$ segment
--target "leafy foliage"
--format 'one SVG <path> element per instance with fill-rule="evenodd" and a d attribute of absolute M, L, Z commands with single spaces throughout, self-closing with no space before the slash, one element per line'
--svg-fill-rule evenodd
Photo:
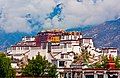
<path fill-rule="evenodd" d="M 9 58 L 8 59 L 4 53 L 0 53 L 0 78 L 2 77 L 3 78 L 12 78 L 10 77 L 14 78 L 15 76 L 15 71 L 12 69 L 11 64 L 11 60 Z"/>
<path fill-rule="evenodd" d="M 107 55 L 105 56 L 101 56 L 101 61 L 96 62 L 93 66 L 95 67 L 93 68 L 108 68 L 106 67 L 108 62 L 108 58 Z M 115 58 L 112 57 L 114 64 L 115 62 L 116 68 L 120 68 L 120 57 L 118 56 L 114 57 Z"/>
<path fill-rule="evenodd" d="M 116 68 L 120 68 L 120 56 L 118 56 L 114 58 L 115 64 L 116 64 Z"/>
<path fill-rule="evenodd" d="M 101 58 L 95 63 L 93 65 L 94 68 L 106 68 L 108 60 L 107 54 L 106 56 L 103 55 L 99 57 Z"/>
<path fill-rule="evenodd" d="M 102 67 L 105 68 L 106 68 L 108 60 L 107 54 L 106 56 L 102 56 Z"/>
<path fill-rule="evenodd" d="M 56 65 L 52 65 L 48 70 L 48 76 L 53 77 L 57 78 L 55 77 L 57 77 L 57 74 Z"/>
<path fill-rule="evenodd" d="M 88 64 L 90 60 L 89 60 L 91 55 L 90 52 L 87 51 L 87 49 L 81 49 L 81 51 L 79 55 L 77 54 L 75 55 L 73 63 L 78 62 L 76 61 L 81 61 L 81 63 Z"/>
<path fill-rule="evenodd" d="M 24 68 L 23 68 L 22 72 L 23 76 L 27 76 L 38 77 L 50 76 L 51 77 L 57 77 L 57 75 L 56 66 L 52 64 L 46 60 L 45 61 L 45 56 L 44 58 L 40 55 L 39 54 L 35 57 L 37 58 L 31 58 L 33 59 L 29 61 L 28 65 Z"/>
<path fill-rule="evenodd" d="M 109 59 L 107 55 L 103 55 L 99 56 L 99 59 L 95 61 L 94 58 L 94 54 L 93 56 L 90 54 L 91 53 L 86 50 L 88 49 L 81 49 L 81 50 L 80 54 L 77 54 L 75 55 L 73 63 L 77 63 L 77 62 L 82 64 L 82 63 L 88 67 L 89 68 L 107 68 L 107 65 L 110 59 L 110 57 Z M 114 57 L 115 58 L 111 57 L 111 58 L 115 64 L 116 66 L 116 68 L 120 68 L 120 57 L 118 56 Z M 92 62 L 93 60 L 93 64 Z"/>

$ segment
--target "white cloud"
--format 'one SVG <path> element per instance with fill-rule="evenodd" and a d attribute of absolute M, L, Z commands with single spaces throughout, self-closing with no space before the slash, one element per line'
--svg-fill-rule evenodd
<path fill-rule="evenodd" d="M 93 4 L 91 4 L 90 2 L 86 2 L 90 0 L 83 0 L 83 3 L 79 2 L 78 2 L 75 0 L 69 0 L 66 4 L 67 6 L 65 8 L 65 14 L 66 16 L 67 14 L 66 18 L 69 16 L 67 15 L 72 15 L 72 16 L 76 17 L 77 20 L 78 16 L 81 21 L 77 21 L 80 22 L 77 24 L 81 24 L 80 23 L 84 25 L 91 24 L 99 24 L 105 21 L 115 19 L 113 18 L 117 15 L 118 17 L 120 14 L 120 4 L 119 6 L 120 0 L 105 0 L 102 2 L 99 1 L 99 3 Z M 74 22 L 72 23 L 76 25 L 76 22 Z M 71 19 L 71 18 L 67 18 L 69 19 Z M 65 20 L 67 21 L 69 20 Z"/>
<path fill-rule="evenodd" d="M 34 17 L 40 16 L 40 20 L 43 20 L 45 18 L 47 13 L 49 13 L 52 9 L 53 6 L 54 8 L 55 2 L 51 0 L 46 0 L 48 1 L 44 0 L 0 0 L 0 12 L 2 9 L 2 15 L 0 15 L 3 18 L 0 18 L 0 28 L 4 29 L 5 31 L 9 33 L 18 31 L 21 32 L 25 32 L 29 33 L 30 32 L 35 29 L 33 27 L 33 29 L 29 26 L 28 25 L 25 18 L 24 17 L 25 15 L 29 13 Z"/>
<path fill-rule="evenodd" d="M 53 28 L 50 23 L 51 22 L 49 19 L 45 21 L 46 15 L 51 12 L 53 7 L 55 7 L 56 4 L 62 2 L 64 6 L 63 9 L 63 14 L 65 17 L 63 21 L 64 22 L 58 22 L 56 16 L 54 19 L 53 17 L 54 28 L 65 28 L 72 27 L 80 25 L 97 24 L 99 24 L 105 21 L 109 20 L 113 20 L 117 15 L 119 18 L 120 14 L 120 4 L 119 6 L 120 0 L 97 0 L 97 3 L 95 4 L 91 1 L 93 0 L 83 0 L 83 2 L 77 2 L 77 0 L 0 0 L 0 10 L 1 8 L 4 14 L 1 16 L 4 18 L 0 18 L 0 27 L 6 31 L 7 32 L 14 32 L 18 31 L 23 32 L 31 32 L 33 29 L 27 24 L 25 19 L 22 17 L 26 15 L 25 14 L 29 13 L 33 15 L 35 17 L 40 16 L 39 21 L 44 21 L 44 27 L 45 29 L 49 29 Z"/>

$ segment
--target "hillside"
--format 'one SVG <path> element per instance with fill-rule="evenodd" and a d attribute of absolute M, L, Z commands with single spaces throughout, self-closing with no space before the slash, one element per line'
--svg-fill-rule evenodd
<path fill-rule="evenodd" d="M 83 33 L 84 37 L 92 37 L 94 41 L 95 46 L 100 48 L 103 47 L 116 47 L 120 49 L 120 19 L 116 19 L 118 20 L 107 21 L 101 24 L 94 26 L 92 26 L 88 27 L 90 26 L 85 26 L 81 27 L 80 25 L 80 27 L 72 28 L 67 29 L 66 31 L 79 31 Z"/>
<path fill-rule="evenodd" d="M 94 41 L 95 46 L 98 47 L 116 47 L 120 49 L 120 19 L 116 20 L 108 21 L 96 26 L 91 26 L 93 27 L 89 26 L 81 27 L 82 26 L 75 28 L 70 28 L 65 31 L 78 31 L 83 32 L 84 36 L 87 37 L 92 37 Z M 5 33 L 5 32 L 1 30 L 0 33 L 1 37 L 0 35 L 0 50 L 4 50 L 11 45 L 12 45 L 20 41 L 22 37 L 27 36 L 32 36 L 36 34 L 37 34 L 37 32 L 30 34 L 18 32 L 12 33 Z"/>
<path fill-rule="evenodd" d="M 5 33 L 5 32 L 1 30 L 0 33 L 0 51 L 3 50 L 1 51 L 5 51 L 7 47 L 9 47 L 14 44 L 18 42 L 23 38 L 21 37 L 27 36 L 31 36 L 36 34 L 30 34 L 18 32 L 12 33 Z"/>
<path fill-rule="evenodd" d="M 118 19 L 116 20 L 108 21 L 96 26 L 93 26 L 91 29 L 87 30 L 86 30 L 82 33 L 84 33 L 84 37 L 85 36 L 93 37 L 95 45 L 98 47 L 116 47 L 120 49 L 120 19 Z"/>

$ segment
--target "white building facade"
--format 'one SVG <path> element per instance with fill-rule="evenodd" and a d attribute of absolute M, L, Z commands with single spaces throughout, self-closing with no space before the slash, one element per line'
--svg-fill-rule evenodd
<path fill-rule="evenodd" d="M 95 55 L 96 59 L 100 59 L 98 57 L 101 53 L 98 52 L 94 46 L 92 38 L 86 38 L 82 37 L 82 36 L 81 32 L 68 32 L 61 30 L 54 30 L 52 31 L 46 31 L 38 33 L 36 36 L 32 37 L 23 37 L 21 42 L 20 40 L 20 42 L 16 44 L 11 46 L 11 47 L 7 49 L 7 55 L 15 60 L 22 61 L 20 60 L 27 59 L 32 59 L 32 57 L 35 57 L 38 53 L 42 56 L 46 58 L 49 62 L 56 64 L 57 68 L 70 68 L 70 66 L 74 60 L 75 53 L 76 54 L 80 54 L 82 48 L 87 48 L 88 52 Z M 102 52 L 102 53 L 107 54 L 107 53 L 112 55 L 117 56 L 116 51 L 116 49 L 110 49 L 105 52 L 103 52 L 107 50 L 103 49 Z M 20 66 L 16 66 L 19 64 L 17 64 L 18 62 L 14 63 L 12 65 L 13 68 L 17 68 Z M 59 72 L 63 72 L 65 70 L 58 70 Z M 25 64 L 26 64 L 27 60 L 24 60 Z"/>

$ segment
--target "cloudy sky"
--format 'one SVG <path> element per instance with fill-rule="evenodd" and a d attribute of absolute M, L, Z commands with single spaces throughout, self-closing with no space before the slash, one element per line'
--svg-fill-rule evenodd
<path fill-rule="evenodd" d="M 94 25 L 102 23 L 109 20 L 113 20 L 120 17 L 120 0 L 0 0 L 0 29 L 4 30 L 8 33 L 19 31 L 20 32 L 26 32 L 28 33 L 37 29 L 41 26 L 45 29 L 58 28 L 62 28 L 62 29 L 79 26 L 88 25 Z M 56 15 L 52 20 L 50 19 L 46 19 L 48 15 L 52 12 L 56 6 L 57 5 L 59 4 L 62 3 L 61 7 L 63 8 L 61 13 L 60 14 L 61 17 L 63 17 L 63 19 L 62 21 L 58 21 L 58 16 Z M 37 24 L 33 23 L 30 27 L 30 25 L 27 20 L 30 20 L 28 19 L 33 19 L 36 21 L 34 22 L 41 23 L 39 26 L 35 25 L 32 27 L 33 24 Z M 27 13 L 28 14 L 30 14 L 30 18 L 26 18 Z M 51 24 L 52 22 L 52 26 Z"/>

